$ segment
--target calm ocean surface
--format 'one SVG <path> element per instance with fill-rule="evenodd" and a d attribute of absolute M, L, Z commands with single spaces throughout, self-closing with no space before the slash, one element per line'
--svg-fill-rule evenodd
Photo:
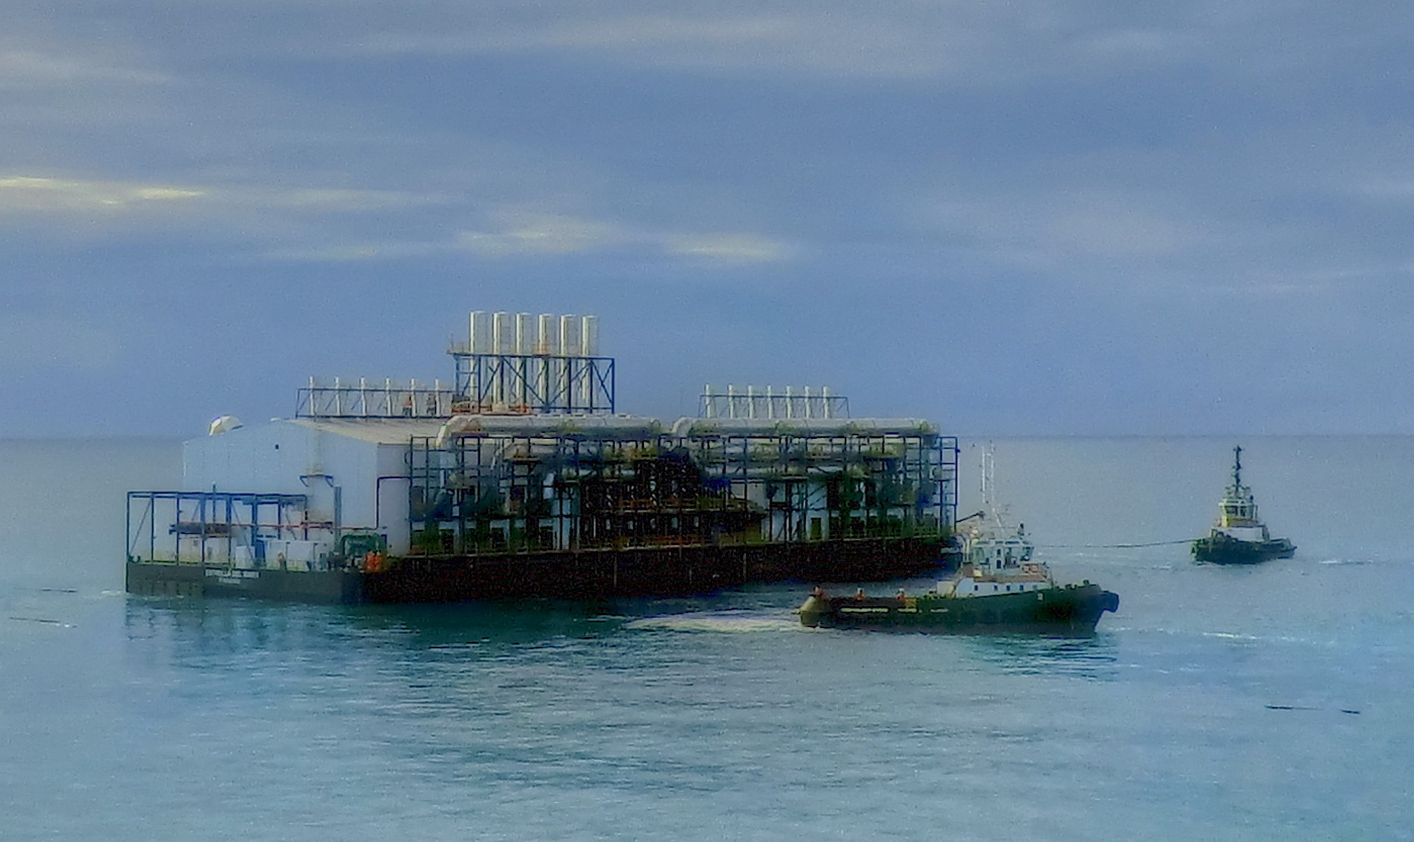
<path fill-rule="evenodd" d="M 687 839 L 1115 840 L 1412 839 L 1414 827 L 1414 437 L 1260 438 L 1007 439 L 995 441 L 998 490 L 1062 579 L 1093 579 L 1122 597 L 1091 640 L 925 636 L 801 629 L 791 612 L 805 596 L 802 586 L 766 586 L 695 600 L 598 605 L 357 608 L 135 598 L 122 593 L 123 492 L 177 485 L 180 446 L 172 441 L 0 441 L 0 839 L 360 840 Z M 1237 442 L 1244 446 L 1244 472 L 1273 531 L 1298 543 L 1297 557 L 1243 570 L 1194 565 L 1180 541 L 1207 531 Z M 963 514 L 976 508 L 981 443 L 963 442 Z"/>

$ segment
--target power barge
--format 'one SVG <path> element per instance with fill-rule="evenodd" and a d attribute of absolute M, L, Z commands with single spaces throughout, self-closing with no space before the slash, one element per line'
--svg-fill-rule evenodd
<path fill-rule="evenodd" d="M 924 419 L 851 418 L 847 400 L 825 389 L 704 389 L 697 417 L 667 422 L 615 412 L 615 359 L 599 355 L 595 317 L 475 312 L 470 316 L 468 340 L 448 348 L 456 366 L 453 382 L 314 381 L 299 390 L 295 416 L 250 427 L 227 415 L 213 421 L 207 435 L 184 443 L 183 489 L 128 492 L 126 589 L 145 595 L 240 596 L 323 602 L 434 602 L 533 597 L 574 599 L 695 594 L 766 581 L 877 581 L 925 574 L 956 563 L 952 542 L 956 513 L 957 441 Z"/>

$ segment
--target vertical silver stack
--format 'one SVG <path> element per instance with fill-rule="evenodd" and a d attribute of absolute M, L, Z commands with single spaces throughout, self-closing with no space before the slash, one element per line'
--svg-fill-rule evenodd
<path fill-rule="evenodd" d="M 468 320 L 468 342 L 464 345 L 454 344 L 449 352 L 457 360 L 456 411 L 474 414 L 597 414 L 614 412 L 614 359 L 599 356 L 597 316 L 591 316 L 473 311 Z"/>

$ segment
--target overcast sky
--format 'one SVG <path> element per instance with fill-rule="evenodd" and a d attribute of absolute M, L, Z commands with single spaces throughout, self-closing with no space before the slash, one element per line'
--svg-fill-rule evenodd
<path fill-rule="evenodd" d="M 924 416 L 961 435 L 1163 433 L 1414 433 L 1414 47 L 1414 6 L 1406 2 L 1183 0 L 1160 4 L 1034 0 L 734 2 L 386 0 L 6 0 L 0 53 L 0 435 L 200 434 L 212 416 L 231 412 L 249 422 L 293 412 L 296 390 L 310 376 L 451 378 L 447 340 L 463 337 L 470 309 L 597 314 L 603 352 L 617 357 L 619 411 L 670 417 L 694 413 L 704 383 L 828 387 L 849 397 L 854 415 Z"/>

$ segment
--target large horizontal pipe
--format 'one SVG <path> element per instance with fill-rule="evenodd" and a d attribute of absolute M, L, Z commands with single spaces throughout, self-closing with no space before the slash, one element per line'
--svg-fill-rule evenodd
<path fill-rule="evenodd" d="M 708 419 L 683 417 L 671 426 L 671 434 L 679 438 L 717 436 L 876 436 L 887 435 L 910 436 L 929 436 L 938 434 L 938 427 L 925 419 L 907 418 L 794 419 L 742 419 L 718 418 Z"/>
<path fill-rule="evenodd" d="M 573 416 L 513 415 L 457 415 L 445 422 L 439 430 L 437 441 L 440 447 L 447 439 L 462 436 L 552 436 L 624 439 L 643 439 L 655 437 L 663 433 L 662 423 L 655 419 L 613 415 Z"/>

